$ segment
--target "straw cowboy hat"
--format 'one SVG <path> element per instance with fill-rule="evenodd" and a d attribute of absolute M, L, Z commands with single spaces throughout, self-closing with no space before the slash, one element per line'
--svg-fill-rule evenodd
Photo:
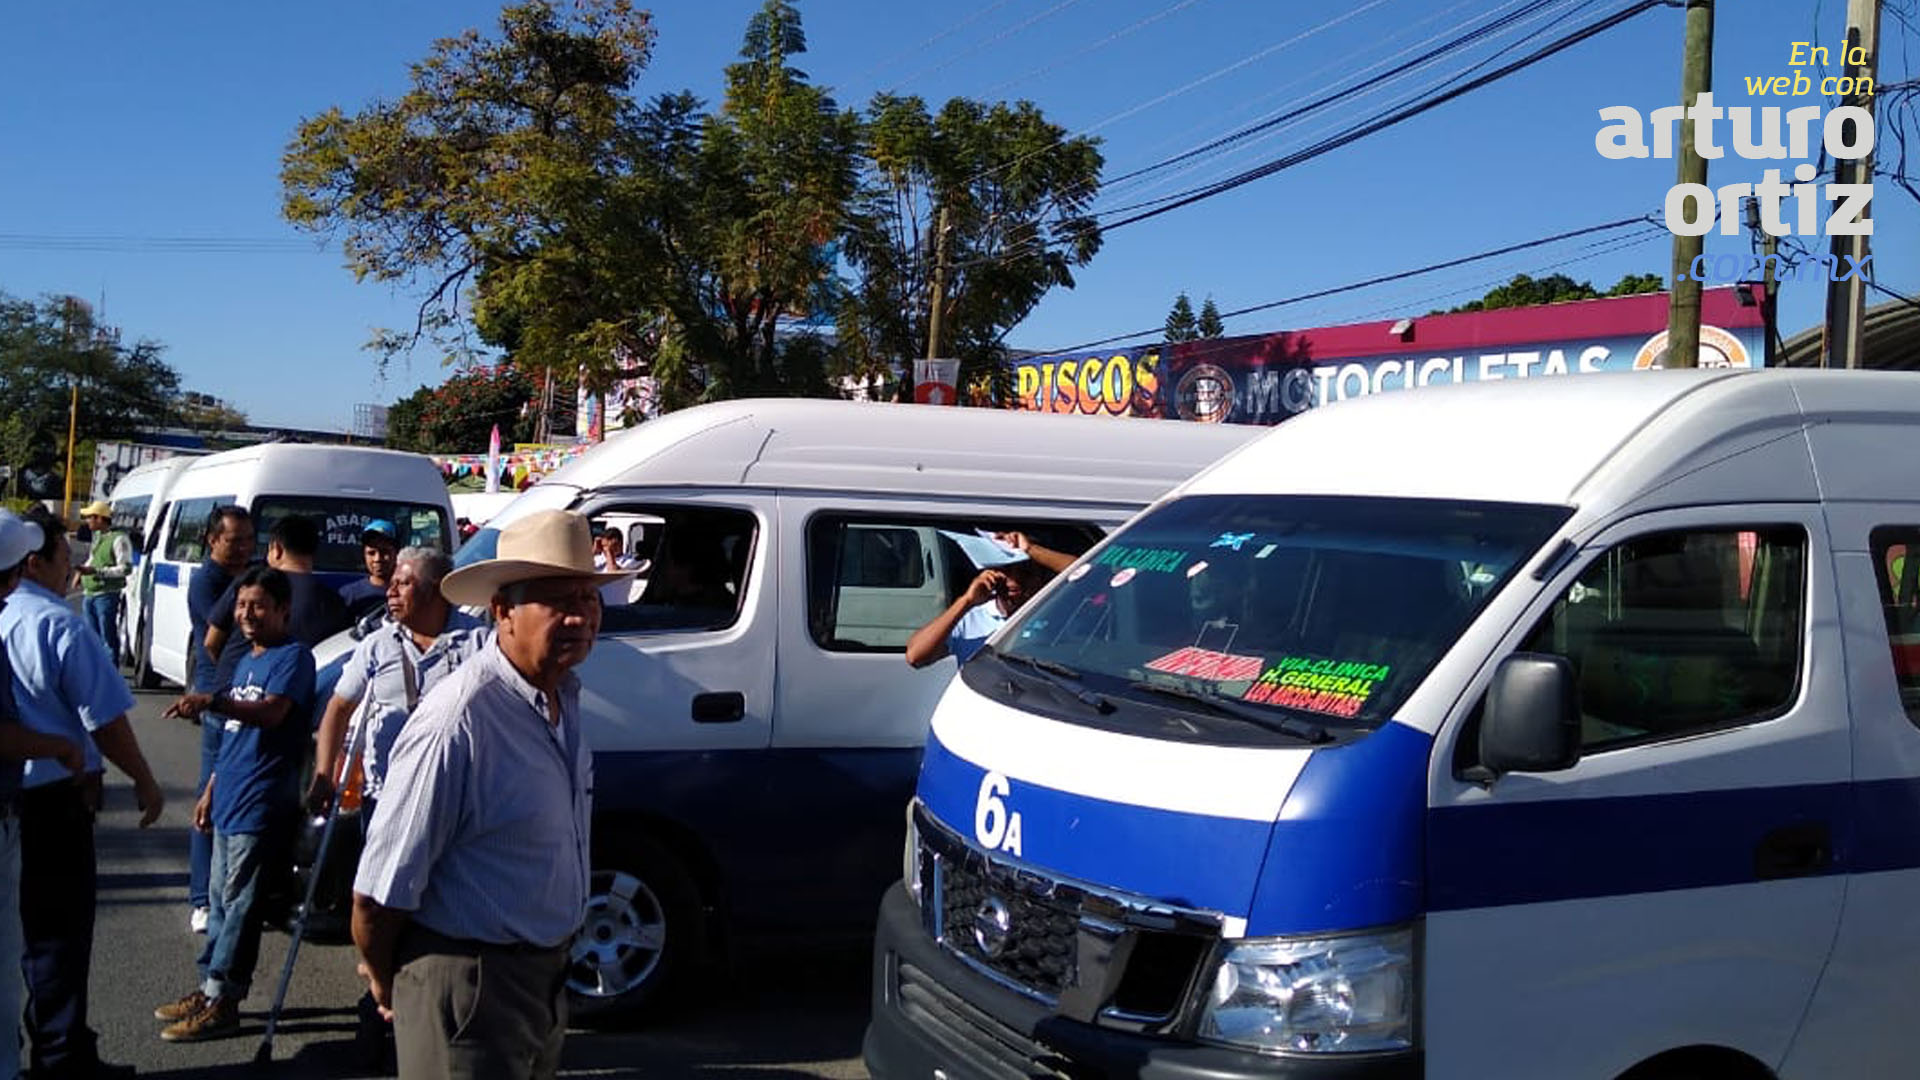
<path fill-rule="evenodd" d="M 79 509 L 78 514 L 81 518 L 90 517 L 99 517 L 112 518 L 112 508 L 110 504 L 104 501 L 97 500 Z"/>
<path fill-rule="evenodd" d="M 591 527 L 586 517 L 573 512 L 552 510 L 535 512 L 508 525 L 499 534 L 496 557 L 455 570 L 443 579 L 440 590 L 448 601 L 457 605 L 486 606 L 496 592 L 516 583 L 537 579 L 566 578 L 589 580 L 598 585 L 633 578 L 635 570 L 595 571 Z"/>

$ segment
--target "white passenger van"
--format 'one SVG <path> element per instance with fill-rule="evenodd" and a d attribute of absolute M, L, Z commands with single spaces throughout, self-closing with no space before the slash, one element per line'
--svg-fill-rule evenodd
<path fill-rule="evenodd" d="M 327 445 L 263 444 L 196 459 L 179 474 L 170 492 L 170 505 L 150 544 L 151 582 L 136 665 L 145 682 L 157 675 L 177 684 L 185 680 L 190 623 L 186 596 L 190 577 L 206 557 L 205 533 L 215 507 L 237 504 L 251 512 L 259 537 L 258 558 L 263 558 L 268 534 L 280 518 L 293 513 L 314 517 L 321 526 L 321 546 L 315 561 L 316 574 L 337 587 L 366 574 L 360 535 L 367 522 L 382 519 L 396 524 L 399 544 L 455 548 L 451 507 L 443 478 L 432 460 L 422 455 L 371 448 Z"/>
<path fill-rule="evenodd" d="M 173 481 L 196 458 L 191 455 L 177 455 L 144 463 L 127 472 L 109 494 L 112 527 L 127 533 L 133 550 L 134 568 L 124 586 L 118 652 L 136 663 L 139 653 L 137 646 L 143 639 L 145 628 L 146 596 L 151 586 L 152 563 L 149 557 L 149 544 L 166 510 Z M 149 681 L 145 689 L 158 684 Z"/>
<path fill-rule="evenodd" d="M 912 816 L 907 878 L 882 904 L 866 1062 L 881 1080 L 1028 1076 L 1553 1078 L 1563 1080 L 1883 1077 L 1913 1074 L 1913 1020 L 1920 1012 L 1920 668 L 1910 644 L 1920 620 L 1920 376 L 1890 372 L 1666 372 L 1478 384 L 1372 397 L 1306 412 L 1201 474 L 1071 568 L 966 665 L 936 709 Z"/>
<path fill-rule="evenodd" d="M 897 875 L 905 814 L 931 709 L 954 669 L 952 660 L 916 672 L 903 661 L 906 637 L 948 605 L 978 573 L 949 534 L 1019 529 L 1046 546 L 1077 553 L 1205 464 L 1260 433 L 1257 429 L 902 405 L 779 399 L 721 403 L 675 412 L 615 436 L 532 487 L 462 548 L 461 564 L 492 555 L 500 528 L 534 509 L 569 508 L 624 531 L 632 552 L 650 563 L 637 599 L 605 607 L 600 642 L 580 670 L 584 719 L 595 756 L 594 891 L 569 978 L 584 1014 L 631 1009 L 722 946 L 750 972 L 750 943 L 779 935 L 870 934 L 874 904 Z"/>

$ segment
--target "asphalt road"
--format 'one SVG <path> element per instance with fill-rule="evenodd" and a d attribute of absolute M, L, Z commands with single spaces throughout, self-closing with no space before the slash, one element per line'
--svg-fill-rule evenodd
<path fill-rule="evenodd" d="M 100 881 L 90 1008 L 104 1059 L 137 1065 L 142 1075 L 170 1077 L 250 1077 L 264 1074 L 252 1065 L 286 953 L 287 936 L 269 931 L 238 1037 L 180 1046 L 161 1042 L 151 1009 L 193 989 L 200 936 L 189 933 L 185 900 L 187 831 L 197 767 L 198 731 L 189 724 L 160 717 L 171 694 L 138 694 L 134 728 L 169 800 L 163 817 L 152 829 L 138 830 L 130 784 L 110 769 L 106 805 L 98 830 Z M 669 1012 L 621 1032 L 572 1032 L 567 1043 L 562 1075 L 585 1077 L 697 1077 L 724 1072 L 730 1078 L 826 1077 L 841 1080 L 866 1076 L 858 1050 L 868 1008 L 867 956 L 861 951 L 764 954 L 706 980 Z M 275 1075 L 287 1077 L 352 1077 L 373 1075 L 355 1065 L 353 1006 L 361 991 L 350 947 L 306 944 L 301 950 L 275 1040 Z"/>

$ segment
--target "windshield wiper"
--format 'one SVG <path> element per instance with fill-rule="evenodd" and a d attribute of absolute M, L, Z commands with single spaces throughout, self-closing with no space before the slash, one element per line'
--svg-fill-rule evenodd
<path fill-rule="evenodd" d="M 1290 736 L 1312 744 L 1332 741 L 1333 737 L 1323 726 L 1267 714 L 1239 704 L 1217 694 L 1192 688 L 1184 685 L 1137 681 L 1130 683 L 1131 688 L 1178 699 L 1185 702 L 1201 705 L 1213 714 L 1239 720 L 1273 732 Z"/>
<path fill-rule="evenodd" d="M 986 646 L 985 651 L 1001 661 L 1024 666 L 1035 672 L 1045 684 L 1103 715 L 1115 711 L 1113 702 L 1094 691 L 1065 684 L 1064 679 L 1077 681 L 1082 678 L 1081 673 L 1070 666 L 1050 660 L 1001 652 Z"/>

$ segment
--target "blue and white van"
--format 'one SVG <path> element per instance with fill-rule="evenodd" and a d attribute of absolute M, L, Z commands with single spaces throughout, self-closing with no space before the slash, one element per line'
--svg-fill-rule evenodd
<path fill-rule="evenodd" d="M 571 509 L 626 535 L 629 551 L 648 563 L 642 584 L 604 610 L 598 645 L 580 668 L 582 715 L 595 769 L 592 894 L 568 975 L 579 1018 L 633 1012 L 709 961 L 725 957 L 750 974 L 763 941 L 870 935 L 874 905 L 897 875 L 905 819 L 932 710 L 955 669 L 951 659 L 918 671 L 903 661 L 907 637 L 960 595 L 977 572 L 955 540 L 983 530 L 1017 530 L 1056 550 L 1079 553 L 1209 462 L 1260 434 L 1256 429 L 911 405 L 775 399 L 725 402 L 675 412 L 616 435 L 530 488 L 465 544 L 458 563 L 492 556 L 500 528 L 536 509 Z"/>
<path fill-rule="evenodd" d="M 1898 373 L 1671 372 L 1483 384 L 1369 398 L 1303 414 L 1204 472 L 1081 559 L 964 666 L 935 711 L 912 817 L 904 880 L 882 903 L 866 1061 L 881 1080 L 1030 1076 L 1584 1078 L 1813 1078 L 1911 1075 L 1906 1027 L 1920 1011 L 1920 565 L 1920 377 Z"/>
<path fill-rule="evenodd" d="M 148 546 L 149 582 L 139 623 L 144 629 L 135 663 L 143 684 L 159 676 L 179 685 L 186 676 L 190 627 L 186 587 L 206 556 L 205 533 L 215 508 L 238 504 L 251 513 L 259 538 L 256 559 L 263 559 L 268 533 L 281 517 L 296 513 L 314 518 L 321 525 L 321 545 L 315 559 L 315 573 L 336 588 L 366 574 L 360 534 L 368 520 L 383 519 L 397 525 L 400 545 L 436 546 L 452 552 L 457 544 L 449 495 L 437 466 L 424 455 L 375 448 L 327 445 L 261 444 L 194 459 L 173 479 L 165 513 L 153 530 Z"/>
<path fill-rule="evenodd" d="M 146 634 L 147 599 L 153 570 L 150 554 L 151 543 L 166 512 L 173 482 L 196 457 L 182 454 L 144 463 L 125 473 L 109 495 L 112 527 L 127 533 L 133 549 L 134 569 L 124 584 L 119 647 L 120 655 L 131 658 L 137 673 L 141 671 L 139 646 Z M 149 669 L 139 679 L 143 688 L 152 689 L 159 685 Z"/>

